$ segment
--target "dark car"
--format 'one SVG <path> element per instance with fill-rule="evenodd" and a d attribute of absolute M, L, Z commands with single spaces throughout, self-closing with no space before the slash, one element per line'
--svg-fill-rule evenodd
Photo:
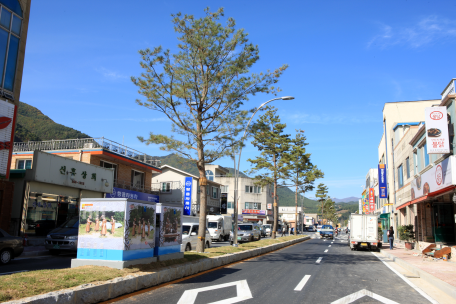
<path fill-rule="evenodd" d="M 35 235 L 38 236 L 44 236 L 48 234 L 51 231 L 56 228 L 56 225 L 55 220 L 39 220 L 35 222 Z"/>
<path fill-rule="evenodd" d="M 6 264 L 16 257 L 21 255 L 24 249 L 23 244 L 23 239 L 20 237 L 15 237 L 10 235 L 6 232 L 0 228 L 0 264 Z"/>
<path fill-rule="evenodd" d="M 77 216 L 68 220 L 60 226 L 52 231 L 46 236 L 45 243 L 45 248 L 49 250 L 51 254 L 58 254 L 63 251 L 77 252 L 78 233 L 79 221 L 79 217 Z"/>

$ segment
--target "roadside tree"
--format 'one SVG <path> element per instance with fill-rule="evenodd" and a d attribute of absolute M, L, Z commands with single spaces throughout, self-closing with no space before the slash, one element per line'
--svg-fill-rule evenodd
<path fill-rule="evenodd" d="M 174 152 L 195 162 L 200 176 L 200 213 L 197 252 L 204 252 L 205 239 L 206 205 L 207 200 L 206 191 L 205 164 L 211 163 L 232 153 L 233 145 L 240 146 L 239 141 L 231 141 L 246 127 L 248 110 L 241 108 L 250 96 L 260 93 L 276 94 L 280 90 L 274 86 L 287 67 L 285 65 L 273 71 L 257 74 L 249 74 L 249 70 L 259 59 L 259 48 L 249 42 L 243 29 L 235 29 L 235 20 L 227 17 L 227 23 L 225 27 L 219 21 L 224 15 L 223 7 L 212 13 L 206 8 L 204 17 L 197 19 L 192 15 L 183 15 L 179 13 L 171 16 L 175 31 L 178 35 L 177 50 L 173 55 L 169 49 L 165 50 L 160 46 L 153 49 L 140 50 L 142 73 L 137 77 L 132 77 L 132 81 L 138 88 L 139 93 L 145 99 L 136 101 L 138 105 L 163 113 L 171 123 L 171 130 L 177 137 L 159 134 L 151 132 L 147 138 L 137 137 L 146 144 L 160 144 L 162 150 Z"/>

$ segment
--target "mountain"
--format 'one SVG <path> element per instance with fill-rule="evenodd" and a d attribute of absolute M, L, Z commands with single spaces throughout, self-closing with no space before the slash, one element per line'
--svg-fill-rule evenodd
<path fill-rule="evenodd" d="M 341 199 L 333 198 L 331 199 L 336 203 L 343 203 L 354 202 L 358 203 L 358 200 L 361 198 L 355 197 L 349 197 Z"/>
<path fill-rule="evenodd" d="M 50 140 L 85 138 L 89 138 L 90 136 L 72 128 L 56 123 L 38 109 L 21 101 L 17 113 L 17 121 L 15 133 L 15 142 Z"/>

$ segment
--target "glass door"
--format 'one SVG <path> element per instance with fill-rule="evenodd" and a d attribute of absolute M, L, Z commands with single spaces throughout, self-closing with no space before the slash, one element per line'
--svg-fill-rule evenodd
<path fill-rule="evenodd" d="M 455 241 L 454 226 L 454 221 L 453 204 L 434 204 L 433 208 L 434 230 L 434 234 L 435 242 L 448 242 L 452 243 Z"/>

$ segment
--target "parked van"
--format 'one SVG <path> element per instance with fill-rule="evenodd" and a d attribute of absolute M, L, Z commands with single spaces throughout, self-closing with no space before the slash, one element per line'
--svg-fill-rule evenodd
<path fill-rule="evenodd" d="M 217 215 L 207 215 L 207 226 L 212 240 L 221 242 L 224 241 L 228 241 L 230 236 L 230 232 L 232 228 L 232 220 L 231 216 Z"/>
<path fill-rule="evenodd" d="M 186 251 L 196 250 L 198 238 L 199 222 L 199 218 L 195 217 L 195 220 L 191 222 L 187 221 L 184 216 L 184 221 L 182 225 L 182 237 L 181 252 Z M 205 242 L 205 248 L 209 248 L 212 246 L 211 237 L 209 231 L 206 227 Z"/>

